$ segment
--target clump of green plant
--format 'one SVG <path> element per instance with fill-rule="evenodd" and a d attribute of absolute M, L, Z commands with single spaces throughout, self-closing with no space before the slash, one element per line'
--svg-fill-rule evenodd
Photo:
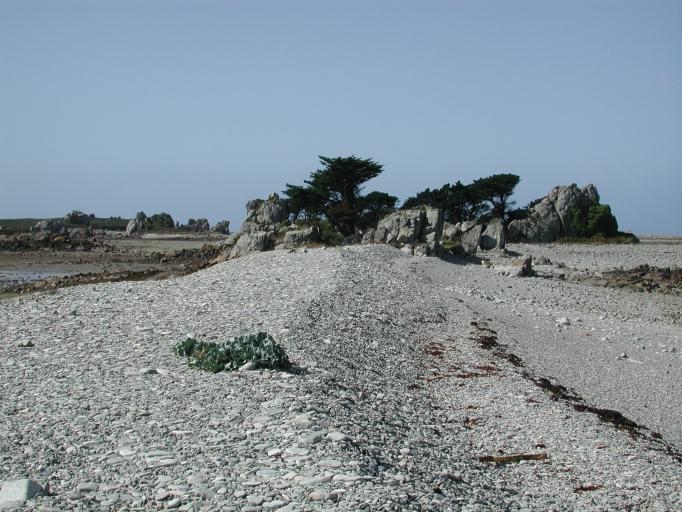
<path fill-rule="evenodd" d="M 254 363 L 258 368 L 286 369 L 291 365 L 282 347 L 277 344 L 267 333 L 260 332 L 255 334 L 240 336 L 226 342 L 219 343 L 200 341 L 189 337 L 175 345 L 175 353 L 181 357 L 187 357 L 189 366 L 215 373 L 235 370 L 250 362 Z"/>
<path fill-rule="evenodd" d="M 575 235 L 580 238 L 586 238 L 598 236 L 605 237 L 614 237 L 618 235 L 618 226 L 616 218 L 612 213 L 609 205 L 603 205 L 599 204 L 590 206 L 582 209 L 574 208 L 569 213 L 571 223 L 575 231 Z"/>

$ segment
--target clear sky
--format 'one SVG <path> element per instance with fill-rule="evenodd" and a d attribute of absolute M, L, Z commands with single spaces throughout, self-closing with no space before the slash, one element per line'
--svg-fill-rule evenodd
<path fill-rule="evenodd" d="M 555 184 L 594 183 L 619 220 L 620 227 L 641 234 L 682 234 L 682 1 L 641 0 L 539 1 L 332 1 L 0 0 L 0 218 L 61 216 L 72 208 L 112 217 L 166 211 L 184 223 L 189 216 L 231 220 L 234 230 L 243 221 L 245 201 L 302 181 L 317 167 L 317 155 L 371 157 L 386 166 L 384 174 L 368 184 L 367 191 L 378 189 L 405 198 L 422 189 L 509 171 L 522 177 L 516 196 L 519 206 L 547 193 Z"/>

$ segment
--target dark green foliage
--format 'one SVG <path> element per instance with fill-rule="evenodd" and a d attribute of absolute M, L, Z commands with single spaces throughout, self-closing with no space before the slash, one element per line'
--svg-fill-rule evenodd
<path fill-rule="evenodd" d="M 175 353 L 181 357 L 187 357 L 190 367 L 197 368 L 215 373 L 226 371 L 236 370 L 248 362 L 253 362 L 260 368 L 285 369 L 289 367 L 290 363 L 283 349 L 267 333 L 259 332 L 260 333 L 236 337 L 229 341 L 221 343 L 199 341 L 189 337 L 175 346 Z"/>
<path fill-rule="evenodd" d="M 91 221 L 91 227 L 95 229 L 102 229 L 120 231 L 124 231 L 130 219 L 124 219 L 120 217 L 110 217 L 108 218 L 96 218 Z"/>
<path fill-rule="evenodd" d="M 523 208 L 519 208 L 508 211 L 507 218 L 508 222 L 515 220 L 521 220 L 525 219 L 529 217 L 531 212 L 527 207 Z"/>
<path fill-rule="evenodd" d="M 324 208 L 325 198 L 315 190 L 310 187 L 298 186 L 287 184 L 287 188 L 284 192 L 288 197 L 287 203 L 289 210 L 293 215 L 294 219 L 298 219 L 301 215 L 306 220 L 318 217 L 323 214 Z"/>
<path fill-rule="evenodd" d="M 613 237 L 618 235 L 618 226 L 616 218 L 611 212 L 610 206 L 601 204 L 580 209 L 574 208 L 569 212 L 571 224 L 575 230 L 575 234 L 578 238 L 601 237 Z"/>
<path fill-rule="evenodd" d="M 353 155 L 348 157 L 319 157 L 322 168 L 311 173 L 309 180 L 305 180 L 306 187 L 287 184 L 287 188 L 284 192 L 293 204 L 289 203 L 296 218 L 303 211 L 308 218 L 317 217 L 326 217 L 342 235 L 347 236 L 354 233 L 362 212 L 361 196 L 362 184 L 377 176 L 383 171 L 383 166 L 370 159 L 361 159 Z"/>
<path fill-rule="evenodd" d="M 64 219 L 66 226 L 85 226 L 90 225 L 92 220 L 95 219 L 94 213 L 89 215 L 79 210 L 73 210 L 66 215 Z"/>
<path fill-rule="evenodd" d="M 21 219 L 0 219 L 0 234 L 9 234 L 25 232 L 29 232 L 32 226 L 42 219 L 28 218 L 23 218 Z M 60 219 L 54 219 L 56 221 Z"/>
<path fill-rule="evenodd" d="M 358 221 L 359 226 L 364 228 L 376 225 L 381 218 L 395 211 L 398 198 L 382 192 L 374 191 L 360 198 L 359 203 L 360 217 Z"/>
<path fill-rule="evenodd" d="M 150 217 L 146 219 L 145 226 L 146 230 L 151 231 L 156 231 L 174 229 L 175 227 L 175 223 L 172 217 L 167 213 L 163 212 L 161 213 L 155 214 Z"/>
<path fill-rule="evenodd" d="M 499 218 L 504 220 L 508 220 L 509 209 L 515 204 L 510 199 L 516 186 L 521 179 L 518 175 L 505 173 L 501 174 L 496 174 L 485 178 L 481 178 L 474 181 L 470 187 L 478 193 L 482 199 L 490 204 L 490 213 L 492 217 Z"/>
<path fill-rule="evenodd" d="M 448 222 L 455 223 L 476 218 L 483 210 L 483 199 L 479 191 L 471 185 L 464 185 L 458 180 L 454 185 L 446 184 L 439 189 L 430 190 L 428 188 L 414 196 L 407 199 L 401 208 L 403 209 L 414 208 L 424 205 L 430 206 L 441 209 L 444 215 L 444 220 Z"/>
<path fill-rule="evenodd" d="M 609 205 L 596 205 L 590 207 L 588 211 L 588 217 L 587 228 L 588 232 L 597 235 L 608 237 L 617 235 L 618 231 L 618 226 L 616 218 L 612 213 Z"/>

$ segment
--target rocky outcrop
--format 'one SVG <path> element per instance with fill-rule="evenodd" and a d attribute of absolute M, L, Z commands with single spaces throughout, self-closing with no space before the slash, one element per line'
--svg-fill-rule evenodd
<path fill-rule="evenodd" d="M 210 229 L 210 225 L 207 219 L 205 218 L 196 219 L 190 218 L 187 224 L 181 226 L 181 229 L 188 231 L 195 232 L 208 232 Z"/>
<path fill-rule="evenodd" d="M 463 255 L 471 255 L 476 254 L 479 249 L 487 251 L 504 249 L 507 239 L 507 230 L 501 219 L 493 219 L 486 222 L 479 220 L 470 220 L 455 224 L 446 224 L 444 231 L 443 240 L 447 241 L 446 248 L 454 254 Z"/>
<path fill-rule="evenodd" d="M 246 205 L 247 214 L 245 219 L 240 228 L 239 232 L 243 233 L 259 231 L 275 231 L 280 223 L 288 220 L 288 213 L 286 201 L 280 198 L 278 194 L 272 193 L 266 200 L 256 199 L 248 201 Z"/>
<path fill-rule="evenodd" d="M 128 236 L 139 233 L 143 232 L 148 222 L 148 217 L 142 212 L 138 212 L 135 218 L 131 219 L 128 223 L 126 229 L 126 235 Z"/>
<path fill-rule="evenodd" d="M 228 235 L 230 234 L 229 225 L 230 227 L 230 221 L 226 220 L 224 220 L 219 222 L 210 229 L 210 231 L 217 233 Z"/>
<path fill-rule="evenodd" d="M 376 229 L 367 230 L 363 236 L 362 243 L 385 243 L 403 249 L 407 252 L 419 255 L 431 255 L 436 254 L 441 239 L 443 228 L 443 215 L 440 209 L 426 207 L 420 208 L 401 210 L 390 214 L 379 221 Z"/>
<path fill-rule="evenodd" d="M 557 186 L 545 197 L 532 206 L 529 217 L 525 219 L 512 221 L 509 226 L 508 235 L 510 241 L 517 242 L 552 242 L 563 236 L 576 236 L 575 226 L 572 225 L 571 210 L 576 209 L 584 209 L 599 204 L 599 195 L 595 186 L 590 184 L 581 189 L 575 183 L 568 186 Z"/>
<path fill-rule="evenodd" d="M 256 199 L 248 201 L 246 205 L 247 215 L 238 232 L 232 234 L 224 244 L 225 249 L 223 257 L 228 258 L 235 258 L 253 252 L 268 250 L 274 247 L 277 231 L 282 223 L 288 220 L 287 201 L 280 199 L 277 193 L 272 193 L 266 200 Z"/>

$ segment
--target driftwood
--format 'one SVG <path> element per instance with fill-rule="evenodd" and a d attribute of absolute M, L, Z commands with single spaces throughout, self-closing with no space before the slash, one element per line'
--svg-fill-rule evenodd
<path fill-rule="evenodd" d="M 540 453 L 536 454 L 516 454 L 512 455 L 490 456 L 483 456 L 479 457 L 479 462 L 507 463 L 512 462 L 518 462 L 524 460 L 546 460 L 548 456 L 546 453 Z"/>

